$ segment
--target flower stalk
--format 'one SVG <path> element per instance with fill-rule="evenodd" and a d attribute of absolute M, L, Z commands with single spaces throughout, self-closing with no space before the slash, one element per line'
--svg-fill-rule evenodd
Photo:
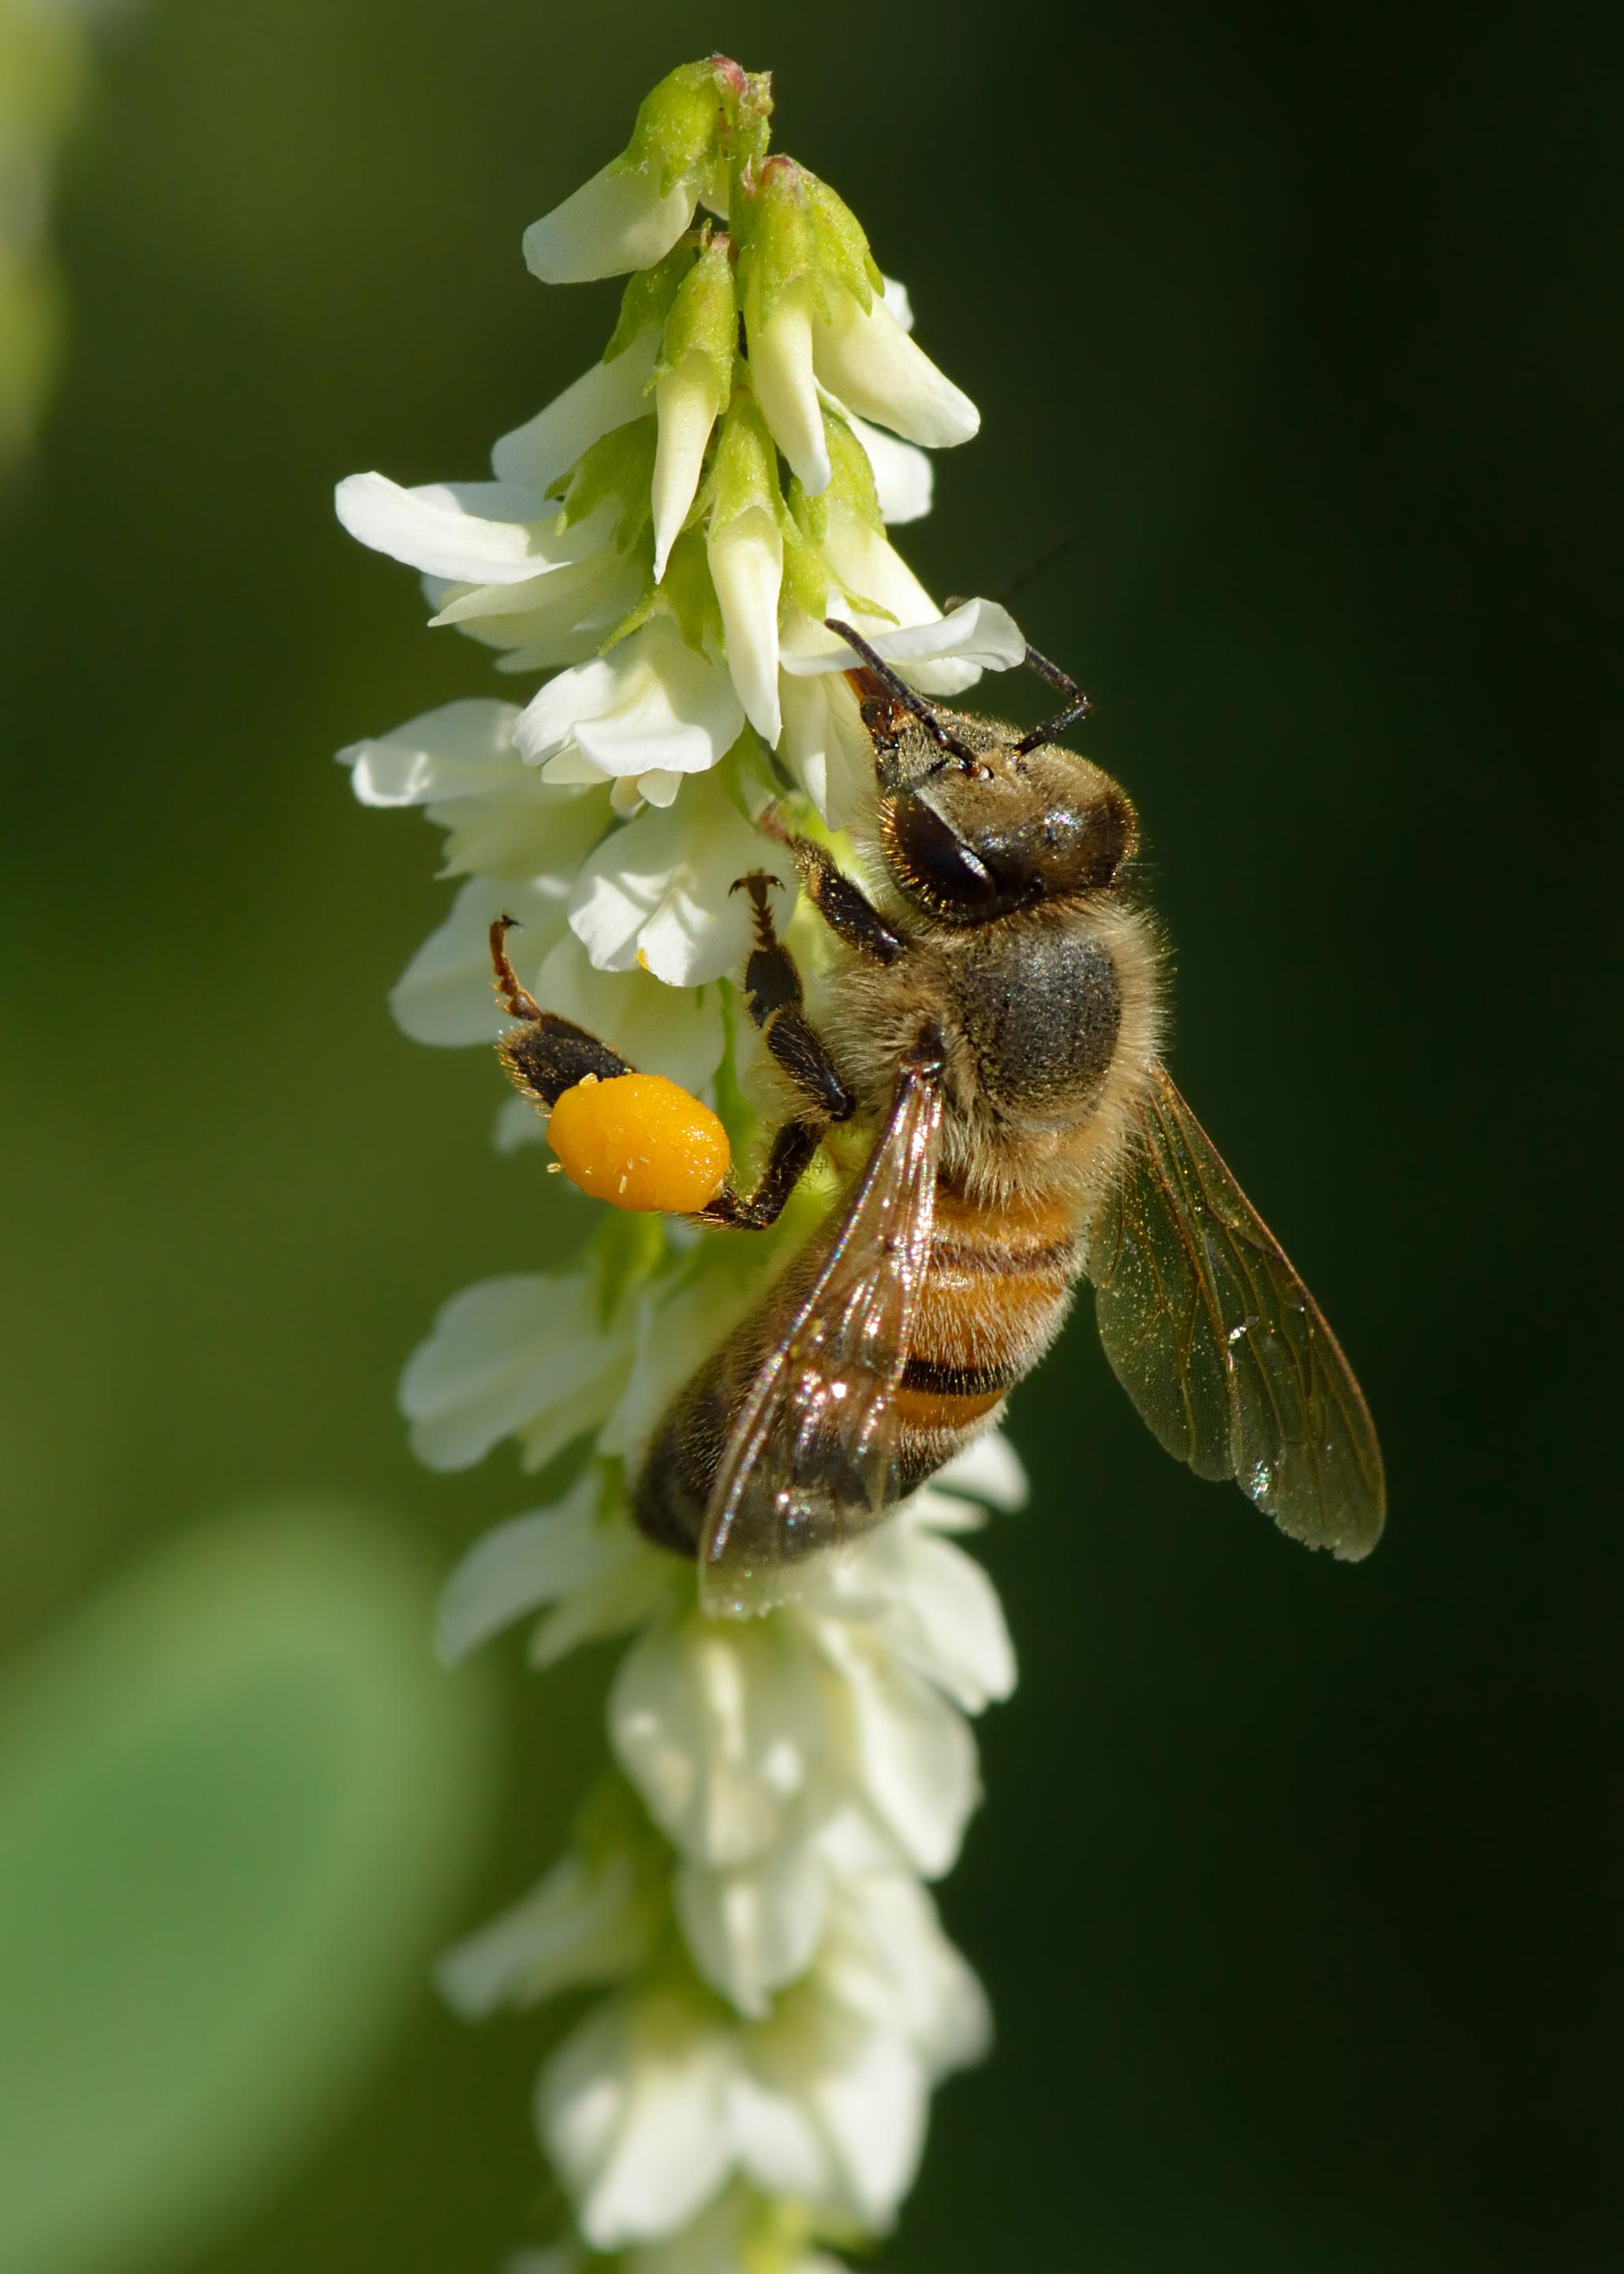
<path fill-rule="evenodd" d="M 914 2173 L 933 2084 L 985 2050 L 989 2023 L 978 1983 L 943 1934 L 928 1886 L 952 1865 L 978 1792 L 967 1717 L 1011 1690 L 1015 1667 L 996 1597 L 960 1540 L 1025 1489 L 1004 1442 L 985 1437 L 793 1603 L 747 1624 L 703 1615 L 692 1564 L 643 1540 L 628 1516 L 628 1491 L 659 1418 L 697 1360 L 737 1322 L 830 1203 L 830 1175 L 812 1174 L 771 1233 L 736 1241 L 579 1201 L 580 1251 L 562 1269 L 520 1269 L 455 1295 L 406 1368 L 400 1399 L 420 1459 L 455 1470 L 511 1442 L 543 1499 L 479 1540 L 447 1585 L 439 1643 L 448 1662 L 520 1623 L 538 1669 L 590 1641 L 623 1645 L 608 1706 L 609 1763 L 561 1857 L 521 1903 L 447 1954 L 442 1990 L 470 2017 L 584 1989 L 597 1999 L 541 2073 L 536 2126 L 572 2210 L 572 2231 L 527 2263 L 536 2274 L 575 2274 L 610 2259 L 635 2274 L 828 2274 L 828 2251 L 885 2232 Z M 978 414 L 913 341 L 906 293 L 882 277 L 854 215 L 817 177 L 769 147 L 770 82 L 719 56 L 674 72 L 643 102 L 626 151 L 525 234 L 525 260 L 545 282 L 628 277 L 604 359 L 492 449 L 491 478 L 403 488 L 375 471 L 340 484 L 337 512 L 357 538 L 420 572 L 432 618 L 493 651 L 499 673 L 550 675 L 515 702 L 471 696 L 342 752 L 362 802 L 420 809 L 440 832 L 455 899 L 391 998 L 403 1029 L 431 1044 L 493 1043 L 508 1025 L 492 998 L 486 932 L 504 915 L 516 983 L 647 1073 L 681 1085 L 719 1115 L 736 1158 L 757 1155 L 778 1096 L 739 985 L 752 941 L 748 874 L 805 974 L 815 1017 L 825 953 L 770 813 L 833 847 L 873 787 L 873 754 L 828 616 L 846 619 L 924 690 L 949 694 L 1021 660 L 1025 642 L 1004 609 L 976 600 L 944 614 L 891 544 L 889 529 L 929 509 L 931 448 L 968 440 Z M 496 1124 L 505 1149 L 544 1136 L 532 1106 L 515 1096 Z"/>

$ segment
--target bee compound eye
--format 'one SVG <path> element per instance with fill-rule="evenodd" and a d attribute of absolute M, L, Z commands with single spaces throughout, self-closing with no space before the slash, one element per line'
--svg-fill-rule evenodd
<path fill-rule="evenodd" d="M 989 870 L 974 851 L 923 798 L 913 792 L 904 792 L 891 807 L 887 836 L 900 882 L 940 913 L 971 917 L 991 911 L 999 900 L 999 889 Z"/>

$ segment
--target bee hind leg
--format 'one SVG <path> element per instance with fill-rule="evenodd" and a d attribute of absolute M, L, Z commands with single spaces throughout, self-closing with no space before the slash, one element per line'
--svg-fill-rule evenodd
<path fill-rule="evenodd" d="M 737 1230 L 763 1231 L 770 1228 L 777 1220 L 816 1153 L 828 1120 L 802 1117 L 785 1124 L 777 1133 L 765 1167 L 754 1190 L 746 1195 L 727 1184 L 696 1216 L 696 1221 Z"/>
<path fill-rule="evenodd" d="M 619 1054 L 585 1030 L 554 1013 L 544 1012 L 518 980 L 506 950 L 505 938 L 515 920 L 503 915 L 490 926 L 490 945 L 496 992 L 504 1010 L 522 1023 L 518 1029 L 501 1037 L 497 1049 L 515 1085 L 541 1108 L 550 1111 L 563 1093 L 590 1076 L 606 1081 L 634 1070 Z"/>

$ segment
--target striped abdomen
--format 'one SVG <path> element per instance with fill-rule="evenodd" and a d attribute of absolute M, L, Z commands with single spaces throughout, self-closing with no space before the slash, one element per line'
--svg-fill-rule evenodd
<path fill-rule="evenodd" d="M 993 1416 L 1010 1388 L 1036 1364 L 1064 1321 L 1078 1264 L 1070 1217 L 1061 1205 L 1021 1200 L 994 1209 L 970 1202 L 945 1184 L 937 1189 L 932 1249 L 914 1319 L 909 1357 L 895 1406 L 899 1434 L 893 1498 L 913 1490 L 961 1449 Z M 650 1539 L 682 1553 L 694 1554 L 723 1449 L 759 1368 L 791 1321 L 822 1260 L 816 1239 L 754 1311 L 698 1370 L 667 1412 L 657 1431 L 635 1487 L 635 1520 Z"/>
<path fill-rule="evenodd" d="M 999 1407 L 1008 1390 L 1035 1366 L 1064 1323 L 1078 1266 L 1070 1215 L 1057 1203 L 1020 1200 L 995 1208 L 973 1203 L 943 1185 L 937 1190 L 932 1249 L 897 1406 L 901 1429 L 899 1490 L 911 1491 L 964 1447 Z"/>

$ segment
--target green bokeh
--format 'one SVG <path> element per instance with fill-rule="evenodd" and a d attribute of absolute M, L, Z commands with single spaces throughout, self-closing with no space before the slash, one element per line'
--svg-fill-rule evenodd
<path fill-rule="evenodd" d="M 477 1055 L 415 1050 L 389 1029 L 382 995 L 443 902 L 425 827 L 352 808 L 330 749 L 491 681 L 473 645 L 424 631 L 412 578 L 344 540 L 329 516 L 333 478 L 373 464 L 406 481 L 480 472 L 488 443 L 575 375 L 608 331 L 613 287 L 544 293 L 518 260 L 522 226 L 605 160 L 658 73 L 714 44 L 778 73 L 778 139 L 832 179 L 915 296 L 922 342 L 983 406 L 983 437 L 939 464 L 937 515 L 904 538 L 937 591 L 996 590 L 1070 536 L 1017 602 L 1024 625 L 1096 696 L 1087 747 L 1139 799 L 1177 966 L 1175 1067 L 1191 1098 L 1327 1304 L 1383 1425 L 1394 1497 L 1388 1540 L 1357 1571 L 1313 1562 L 1166 1461 L 1133 1419 L 1080 1321 L 1015 1409 L 1038 1495 L 987 1542 L 1023 1658 L 1023 1689 L 984 1728 L 989 1800 L 944 1908 L 992 1987 L 1003 2035 L 992 2066 L 943 2095 L 922 2183 L 884 2263 L 902 2274 L 1019 2263 L 1120 2274 L 1598 2274 L 1624 2254 L 1617 2161 L 1620 1660 L 1610 1316 L 1588 1290 L 1609 1220 L 1611 1163 L 1587 1068 L 1613 1048 L 1612 779 L 1619 704 L 1616 23 L 1521 8 L 923 7 L 560 9 L 518 0 L 155 0 L 103 43 L 99 94 L 68 158 L 56 232 L 72 302 L 71 353 L 39 453 L 4 501 L 5 1085 L 7 1637 L 23 1643 L 177 1522 L 251 1492 L 332 1488 L 386 1503 L 437 1565 L 528 1492 L 504 1455 L 465 1480 L 415 1474 L 391 1403 L 399 1359 L 450 1289 L 555 1254 L 576 1204 L 485 1146 L 500 1080 Z M 542 2202 L 525 2102 L 548 2019 L 463 2031 L 425 2005 L 366 2103 L 212 2268 L 231 2274 L 488 2266 Z M 514 1751 L 500 1837 L 464 1901 L 470 1920 L 546 1862 L 595 1748 L 600 1665 L 530 1683 L 506 1655 L 501 1693 Z"/>
<path fill-rule="evenodd" d="M 421 1646 L 435 1586 L 425 1556 L 378 1518 L 322 1502 L 275 1506 L 217 1521 L 154 1550 L 138 1570 L 66 1621 L 0 1688 L 0 2264 L 37 2274 L 104 2274 L 205 2242 L 286 2180 L 421 2003 L 424 1959 L 477 1859 L 492 1776 L 492 1735 L 479 1687 L 449 1688 Z"/>

